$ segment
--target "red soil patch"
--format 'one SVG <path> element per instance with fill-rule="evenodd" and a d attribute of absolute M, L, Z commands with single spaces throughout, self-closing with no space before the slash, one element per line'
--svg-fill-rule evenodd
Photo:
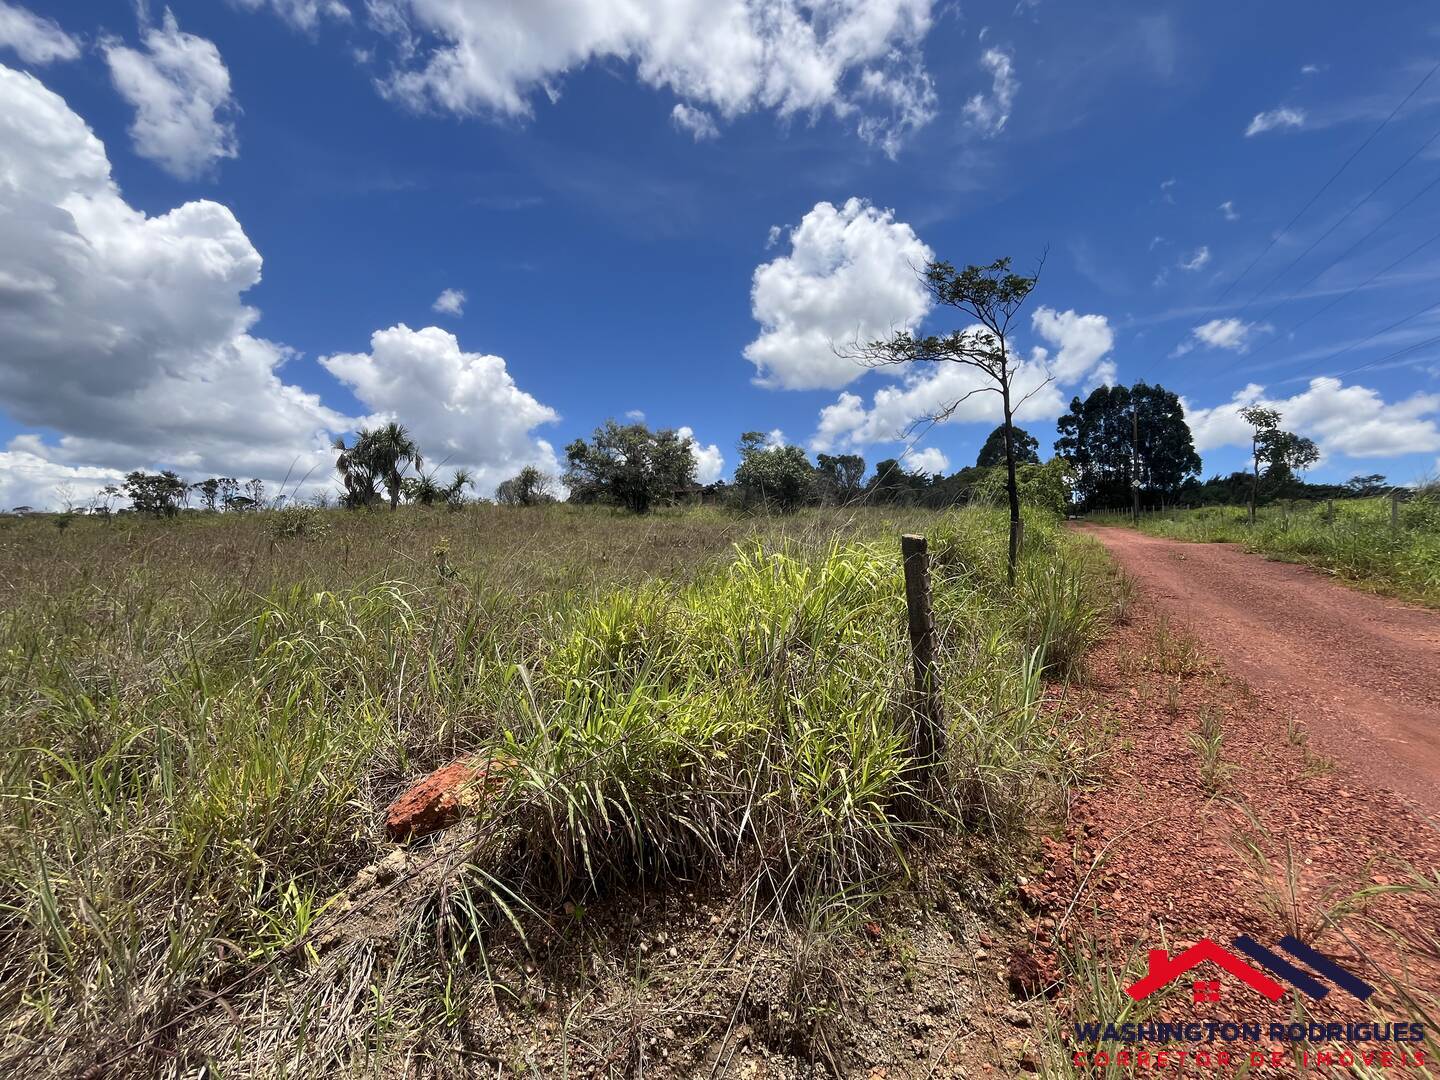
<path fill-rule="evenodd" d="M 1088 685 L 1058 691 L 1050 706 L 1113 732 L 1104 781 L 1074 798 L 1064 839 L 1046 843 L 1046 871 L 1026 889 L 1052 945 L 1100 949 L 1117 966 L 1129 960 L 1138 979 L 1147 948 L 1166 948 L 1172 955 L 1206 937 L 1226 946 L 1242 932 L 1272 948 L 1283 934 L 1296 935 L 1378 988 L 1367 1006 L 1337 988 L 1319 1002 L 1290 990 L 1273 1004 L 1210 965 L 1179 981 L 1154 1014 L 1157 1019 L 1240 1019 L 1265 1022 L 1419 1019 L 1417 1001 L 1435 1018 L 1440 981 L 1440 833 L 1417 802 L 1378 783 L 1374 769 L 1357 767 L 1339 749 L 1346 720 L 1359 708 L 1374 733 L 1386 723 L 1386 666 L 1430 645 L 1437 616 L 1339 589 L 1315 575 L 1231 551 L 1223 559 L 1243 558 L 1248 573 L 1219 582 L 1190 564 L 1214 548 L 1188 545 L 1182 561 L 1167 549 L 1139 561 L 1140 601 L 1131 619 L 1090 656 Z M 1397 638 L 1387 660 L 1360 676 L 1351 660 L 1327 655 L 1334 635 L 1363 636 L 1362 657 L 1386 646 L 1374 621 L 1347 610 L 1351 601 L 1394 609 L 1386 627 L 1419 615 L 1417 638 Z M 1206 780 L 1192 736 L 1205 716 L 1223 721 L 1222 776 Z M 1289 611 L 1266 611 L 1267 597 L 1290 588 L 1256 583 L 1272 572 L 1301 575 L 1309 590 L 1325 590 Z M 1314 662 L 1293 669 L 1267 647 L 1263 622 L 1269 616 Z M 1191 1002 L 1191 981 L 1217 978 L 1223 987 L 1220 1004 Z M 1436 691 L 1434 667 L 1415 676 L 1399 704 Z M 1312 705 L 1348 676 L 1357 684 L 1354 696 L 1337 696 L 1321 716 Z M 1193 616 L 1201 648 L 1188 654 L 1174 640 Z M 1308 613 L 1333 604 L 1336 614 L 1306 640 Z M 1251 687 L 1231 676 L 1256 665 L 1268 672 Z M 1226 620 L 1225 613 L 1238 605 L 1257 613 L 1255 622 Z M 1429 769 L 1436 750 L 1427 746 L 1411 765 L 1418 773 Z M 1117 543 L 1122 564 L 1133 571 L 1130 545 Z M 1206 594 L 1207 581 L 1223 595 Z M 1076 987 L 1061 990 L 1074 1002 Z"/>

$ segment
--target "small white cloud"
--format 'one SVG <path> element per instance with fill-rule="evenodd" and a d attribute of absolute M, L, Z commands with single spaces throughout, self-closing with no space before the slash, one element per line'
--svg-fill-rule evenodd
<path fill-rule="evenodd" d="M 787 446 L 785 435 L 782 429 L 776 428 L 767 433 L 766 444 L 768 447 L 777 448 Z"/>
<path fill-rule="evenodd" d="M 625 413 L 626 419 L 636 423 L 643 423 L 646 418 L 646 413 L 640 409 L 632 409 Z"/>
<path fill-rule="evenodd" d="M 779 241 L 782 234 L 782 230 L 780 226 L 776 225 L 769 226 L 765 247 L 766 250 L 773 248 Z"/>
<path fill-rule="evenodd" d="M 1172 177 L 1165 180 L 1160 183 L 1161 201 L 1168 204 L 1174 204 L 1175 202 L 1173 191 L 1177 183 L 1177 179 Z"/>
<path fill-rule="evenodd" d="M 1200 345 L 1242 353 L 1248 351 L 1255 336 L 1273 331 L 1273 327 L 1266 323 L 1246 323 L 1236 317 L 1215 319 L 1193 328 L 1189 339 L 1174 350 L 1172 356 L 1184 355 Z"/>
<path fill-rule="evenodd" d="M 679 130 L 689 133 L 696 142 L 718 138 L 719 130 L 710 114 L 706 110 L 678 102 L 672 110 L 671 117 L 673 123 Z"/>
<path fill-rule="evenodd" d="M 143 34 L 143 52 L 110 40 L 103 48 L 115 89 L 137 112 L 130 130 L 136 153 L 155 162 L 177 178 L 189 180 L 205 175 L 219 160 L 238 156 L 236 134 L 230 115 L 236 111 L 228 70 L 214 42 L 179 30 L 174 14 L 167 9 L 161 26 L 148 28 Z"/>
<path fill-rule="evenodd" d="M 432 305 L 432 309 L 436 312 L 458 317 L 463 315 L 465 305 L 467 298 L 464 291 L 447 287 L 439 296 Z"/>
<path fill-rule="evenodd" d="M 80 43 L 65 31 L 52 19 L 39 17 L 23 7 L 0 0 L 0 47 L 7 47 L 15 51 L 25 63 L 41 66 L 56 61 L 76 60 L 80 54 Z"/>
<path fill-rule="evenodd" d="M 950 464 L 948 457 L 939 449 L 934 447 L 928 447 L 910 453 L 903 458 L 902 467 L 913 475 L 922 475 L 944 474 L 949 470 Z"/>
<path fill-rule="evenodd" d="M 677 429 L 677 434 L 682 438 L 692 438 L 692 453 L 696 466 L 696 480 L 699 484 L 706 485 L 716 483 L 723 474 L 725 459 L 717 445 L 711 444 L 702 446 L 690 426 L 683 426 Z"/>
<path fill-rule="evenodd" d="M 1275 109 L 1258 113 L 1252 120 L 1244 133 L 1247 138 L 1273 130 L 1284 128 L 1300 128 L 1305 124 L 1306 114 L 1303 110 L 1289 107 L 1280 107 Z"/>
<path fill-rule="evenodd" d="M 1240 216 L 1234 207 L 1233 201 L 1227 200 L 1219 204 L 1218 208 L 1226 221 L 1233 222 L 1239 220 Z"/>
<path fill-rule="evenodd" d="M 1188 260 L 1181 260 L 1178 264 L 1180 269 L 1193 272 L 1203 269 L 1211 260 L 1211 254 L 1208 246 L 1203 245 L 1196 249 Z"/>
<path fill-rule="evenodd" d="M 857 98 L 883 107 L 860 116 L 856 131 L 866 142 L 879 146 L 888 158 L 896 160 L 907 136 L 930 123 L 938 111 L 938 97 L 930 77 L 917 63 L 907 71 L 883 71 L 870 67 L 861 76 Z"/>
<path fill-rule="evenodd" d="M 323 16 L 346 21 L 352 16 L 350 10 L 342 0 L 234 0 L 241 6 L 252 11 L 269 6 L 284 20 L 301 29 L 313 30 Z"/>
<path fill-rule="evenodd" d="M 1157 247 L 1167 243 L 1166 238 L 1160 235 L 1155 235 L 1150 242 L 1148 250 L 1152 251 Z"/>
<path fill-rule="evenodd" d="M 1312 63 L 1307 63 L 1300 68 L 1300 73 L 1307 76 L 1317 74 L 1324 70 L 1322 66 Z"/>
<path fill-rule="evenodd" d="M 997 48 L 989 48 L 981 55 L 981 64 L 992 76 L 992 88 L 989 95 L 978 93 L 965 103 L 962 112 L 967 121 L 988 137 L 998 135 L 1005 127 L 1010 117 L 1015 95 L 1021 85 L 1013 75 L 1013 57 Z"/>

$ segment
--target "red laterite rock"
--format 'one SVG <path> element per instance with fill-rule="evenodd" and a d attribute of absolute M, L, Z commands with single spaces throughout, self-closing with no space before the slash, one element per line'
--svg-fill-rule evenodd
<path fill-rule="evenodd" d="M 415 839 L 446 828 L 481 805 L 504 786 L 504 773 L 514 764 L 512 759 L 474 756 L 459 759 L 421 778 L 391 803 L 386 812 L 386 832 L 390 839 L 402 842 Z"/>

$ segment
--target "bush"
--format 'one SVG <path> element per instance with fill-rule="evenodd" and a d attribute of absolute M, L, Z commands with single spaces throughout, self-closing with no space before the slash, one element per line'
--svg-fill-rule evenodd
<path fill-rule="evenodd" d="M 273 542 L 285 539 L 315 540 L 325 537 L 330 532 L 331 526 L 326 512 L 314 506 L 293 503 L 266 514 L 265 531 Z"/>

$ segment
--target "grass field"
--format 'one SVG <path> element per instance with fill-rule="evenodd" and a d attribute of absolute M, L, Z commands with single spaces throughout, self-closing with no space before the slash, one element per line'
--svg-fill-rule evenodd
<path fill-rule="evenodd" d="M 0 704 L 7 718 L 0 790 L 0 1062 L 65 1071 L 99 1063 L 103 1075 L 468 1075 L 487 1053 L 464 1018 L 479 1000 L 500 1009 L 491 963 L 498 949 L 522 950 L 555 910 L 602 909 L 631 888 L 717 882 L 758 910 L 846 910 L 907 873 L 913 854 L 937 832 L 980 836 L 998 866 L 1048 819 L 1087 750 L 1039 710 L 1042 679 L 1065 677 L 1124 597 L 1099 549 L 1040 515 L 1027 520 L 1024 571 L 1013 593 L 1004 584 L 1004 519 L 993 512 L 811 511 L 784 518 L 746 518 L 703 509 L 635 517 L 567 505 L 522 510 L 479 506 L 464 511 L 194 515 L 169 521 L 12 519 L 0 523 Z M 369 911 L 365 946 L 323 947 L 346 939 L 347 890 L 361 873 L 384 876 L 383 808 L 411 779 L 465 752 L 502 751 L 517 763 L 487 813 L 454 830 L 396 884 L 379 932 Z M 897 533 L 921 530 L 931 539 L 949 735 L 942 798 L 918 789 L 907 751 L 909 661 Z"/>
<path fill-rule="evenodd" d="M 1440 496 L 1432 492 L 1411 498 L 1400 506 L 1398 527 L 1392 527 L 1390 501 L 1385 497 L 1324 502 L 1293 502 L 1260 508 L 1252 528 L 1245 507 L 1219 507 L 1142 514 L 1139 527 L 1145 533 L 1188 541 L 1239 543 L 1267 557 L 1309 565 L 1330 572 L 1354 585 L 1433 605 L 1440 605 Z M 1129 514 L 1093 514 L 1091 520 L 1112 524 L 1130 524 Z"/>

